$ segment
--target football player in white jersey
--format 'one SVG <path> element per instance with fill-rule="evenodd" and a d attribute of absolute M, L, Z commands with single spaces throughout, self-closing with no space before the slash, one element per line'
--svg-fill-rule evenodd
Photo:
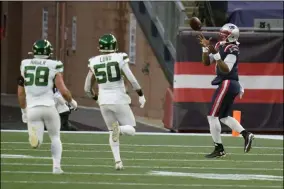
<path fill-rule="evenodd" d="M 89 67 L 89 71 L 85 81 L 84 89 L 87 95 L 98 102 L 102 115 L 110 133 L 109 141 L 115 162 L 115 169 L 119 170 L 123 169 L 122 161 L 120 156 L 119 139 L 120 134 L 133 136 L 135 132 L 136 121 L 132 111 L 129 105 L 131 103 L 131 99 L 126 93 L 124 81 L 124 75 L 126 77 L 138 94 L 139 96 L 140 107 L 143 108 L 146 101 L 144 95 L 140 86 L 128 65 L 129 59 L 126 53 L 117 53 L 117 39 L 111 34 L 105 34 L 99 40 L 99 50 L 101 55 L 90 58 L 88 66 Z M 98 95 L 93 91 L 94 82 L 98 84 L 99 90 Z"/>
<path fill-rule="evenodd" d="M 53 89 L 54 83 L 64 98 L 73 108 L 77 109 L 77 102 L 72 97 L 71 93 L 66 87 L 62 77 L 63 65 L 61 61 L 51 60 L 52 47 L 49 41 L 45 40 L 37 40 L 33 46 L 33 53 L 34 57 L 30 59 L 26 59 L 22 60 L 20 68 L 21 76 L 18 81 L 18 99 L 23 115 L 23 121 L 27 121 L 30 145 L 34 148 L 38 148 L 43 141 L 44 130 L 44 126 L 46 126 L 51 142 L 51 150 L 53 161 L 53 174 L 59 174 L 63 173 L 61 166 L 62 145 L 60 137 L 60 118 L 55 105 Z"/>

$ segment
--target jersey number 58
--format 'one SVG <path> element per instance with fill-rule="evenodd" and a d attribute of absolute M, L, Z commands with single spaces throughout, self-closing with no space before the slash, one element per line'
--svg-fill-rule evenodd
<path fill-rule="evenodd" d="M 46 86 L 48 85 L 49 69 L 50 68 L 40 66 L 36 67 L 37 66 L 26 66 L 24 71 L 25 85 L 26 86 L 30 86 L 34 84 L 37 86 Z"/>

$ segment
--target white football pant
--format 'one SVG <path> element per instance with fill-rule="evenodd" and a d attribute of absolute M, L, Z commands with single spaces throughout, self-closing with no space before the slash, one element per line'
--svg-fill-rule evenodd
<path fill-rule="evenodd" d="M 56 169 L 60 169 L 62 152 L 62 144 L 60 138 L 60 117 L 57 110 L 55 106 L 34 106 L 36 107 L 28 108 L 27 111 L 28 129 L 30 138 L 30 142 L 33 147 L 31 140 L 32 137 L 32 139 L 37 138 L 34 141 L 38 140 L 39 142 L 38 146 L 43 142 L 44 128 L 45 125 L 51 141 L 51 151 L 53 159 L 53 168 Z"/>
<path fill-rule="evenodd" d="M 60 137 L 60 117 L 57 110 L 55 106 L 34 106 L 36 107 L 29 108 L 27 109 L 28 129 L 30 135 L 32 131 L 32 129 L 35 129 L 40 143 L 42 143 L 43 142 L 44 128 L 45 125 L 51 140 L 56 137 Z"/>
<path fill-rule="evenodd" d="M 101 105 L 100 107 L 101 113 L 108 128 L 108 130 L 112 130 L 112 124 L 118 121 L 120 126 L 127 125 L 129 125 L 135 127 L 136 125 L 136 123 L 134 115 L 129 105 L 127 104 L 108 104 L 104 105 Z"/>

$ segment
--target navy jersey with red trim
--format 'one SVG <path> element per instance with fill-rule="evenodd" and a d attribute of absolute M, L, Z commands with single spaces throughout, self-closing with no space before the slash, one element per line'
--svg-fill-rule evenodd
<path fill-rule="evenodd" d="M 218 85 L 223 82 L 221 81 L 228 80 L 232 80 L 239 81 L 238 72 L 238 66 L 239 54 L 240 54 L 238 46 L 235 44 L 228 44 L 220 45 L 220 42 L 218 42 L 215 46 L 216 50 L 218 50 L 221 56 L 221 59 L 224 61 L 227 55 L 232 54 L 236 56 L 236 61 L 231 70 L 229 73 L 223 73 L 217 65 L 216 63 L 216 78 L 210 83 L 213 85 Z"/>

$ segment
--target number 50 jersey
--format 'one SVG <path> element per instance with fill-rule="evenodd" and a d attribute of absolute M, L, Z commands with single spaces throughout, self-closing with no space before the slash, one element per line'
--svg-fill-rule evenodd
<path fill-rule="evenodd" d="M 58 61 L 47 59 L 32 58 L 34 59 L 28 59 L 22 60 L 20 68 L 21 74 L 24 78 L 25 81 L 24 84 L 26 95 L 26 100 L 28 108 L 36 106 L 50 106 L 55 105 L 53 90 L 54 84 L 55 75 L 59 72 L 63 72 L 63 65 L 61 61 Z"/>
<path fill-rule="evenodd" d="M 123 66 L 128 63 L 129 59 L 126 53 L 109 53 L 111 54 L 106 54 L 93 57 L 93 58 L 89 59 L 89 64 L 88 66 L 94 74 L 99 87 L 99 91 L 98 100 L 99 105 L 110 104 L 131 104 L 131 99 L 126 93 L 122 71 Z"/>

